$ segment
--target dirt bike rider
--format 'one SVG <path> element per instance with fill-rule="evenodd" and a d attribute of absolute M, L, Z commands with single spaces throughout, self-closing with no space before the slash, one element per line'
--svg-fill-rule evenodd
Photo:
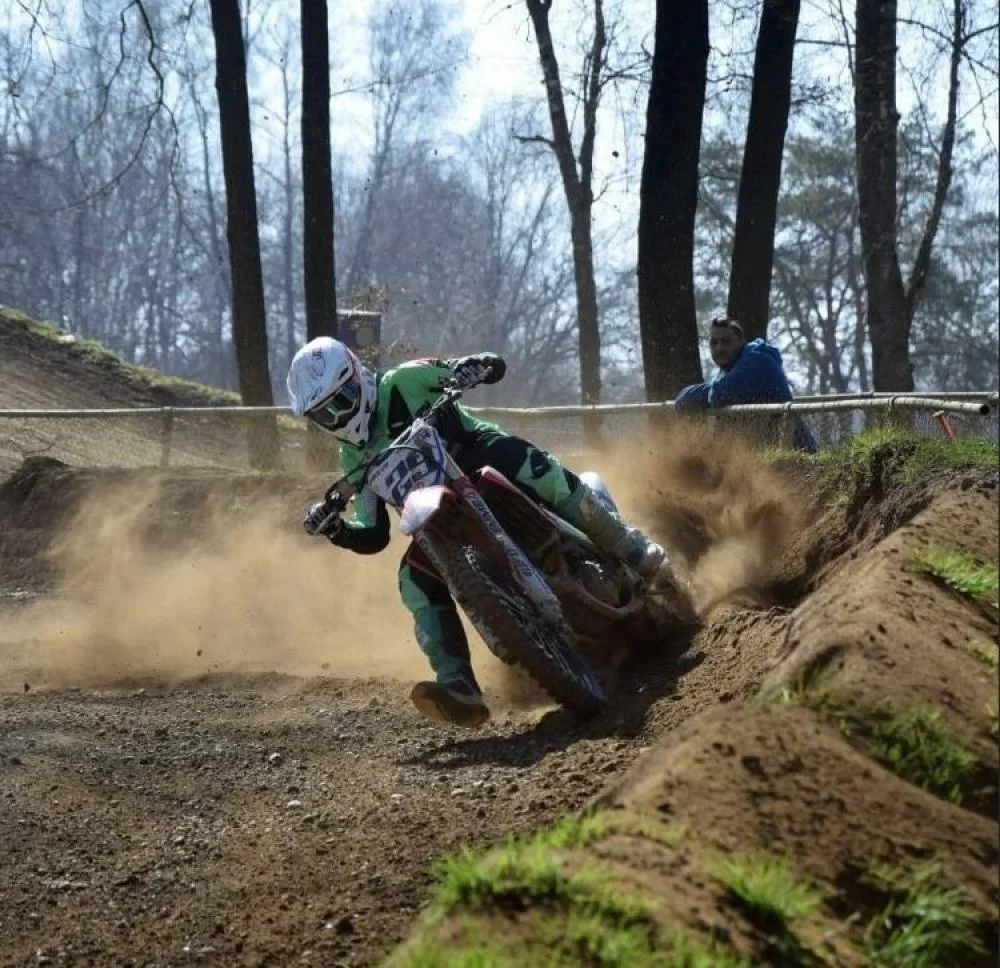
<path fill-rule="evenodd" d="M 287 379 L 291 410 L 338 437 L 340 469 L 346 474 L 385 449 L 452 382 L 464 389 L 501 380 L 507 367 L 502 357 L 488 353 L 447 360 L 416 360 L 379 374 L 364 366 L 347 345 L 328 337 L 317 337 L 300 349 L 292 360 Z M 607 510 L 590 488 L 549 454 L 493 424 L 477 419 L 458 403 L 435 424 L 455 460 L 466 474 L 489 464 L 586 534 L 599 548 L 625 560 L 644 577 L 652 577 L 665 559 L 665 550 Z M 470 728 L 482 726 L 490 716 L 471 666 L 468 642 L 454 602 L 445 583 L 410 565 L 405 556 L 399 568 L 399 588 L 404 604 L 413 615 L 417 642 L 429 661 L 437 681 L 416 683 L 411 692 L 412 703 L 428 718 Z M 324 534 L 334 544 L 360 554 L 380 553 L 390 541 L 390 524 L 385 504 L 367 487 L 352 498 L 353 522 L 331 514 L 323 501 L 312 506 L 302 522 L 308 534 Z"/>

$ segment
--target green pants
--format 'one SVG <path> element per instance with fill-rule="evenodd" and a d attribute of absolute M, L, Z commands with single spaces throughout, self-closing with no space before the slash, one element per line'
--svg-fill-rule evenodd
<path fill-rule="evenodd" d="M 399 569 L 399 587 L 402 600 L 413 616 L 418 644 L 427 657 L 438 681 L 443 683 L 460 677 L 475 683 L 470 660 L 468 643 L 450 592 L 442 580 L 412 566 L 404 556 Z M 492 433 L 482 438 L 473 446 L 464 448 L 457 461 L 467 475 L 489 464 L 529 494 L 563 515 L 572 518 L 586 489 L 577 476 L 563 467 L 555 458 L 519 437 Z"/>

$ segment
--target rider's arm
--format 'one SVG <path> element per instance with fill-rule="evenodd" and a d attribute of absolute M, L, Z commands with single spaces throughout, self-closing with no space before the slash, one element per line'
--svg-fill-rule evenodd
<path fill-rule="evenodd" d="M 390 540 L 390 519 L 385 505 L 370 488 L 364 487 L 352 497 L 349 507 L 352 513 L 352 520 L 345 521 L 344 526 L 332 541 L 338 546 L 359 554 L 374 554 L 384 550 Z M 339 450 L 339 461 L 341 469 L 348 476 L 361 465 L 361 455 L 358 449 L 343 443 Z"/>
<path fill-rule="evenodd" d="M 355 518 L 351 521 L 345 522 L 345 526 L 333 542 L 337 545 L 358 554 L 374 554 L 386 549 L 390 539 L 390 519 L 384 502 L 368 488 L 364 488 L 352 498 L 351 505 Z"/>
<path fill-rule="evenodd" d="M 443 360 L 431 358 L 415 360 L 402 364 L 387 375 L 386 379 L 401 392 L 414 413 L 424 403 L 433 402 L 445 386 L 453 379 L 455 369 L 464 365 L 474 364 L 490 368 L 483 382 L 489 384 L 498 382 L 505 375 L 506 365 L 502 357 L 492 353 L 482 353 L 469 356 Z"/>

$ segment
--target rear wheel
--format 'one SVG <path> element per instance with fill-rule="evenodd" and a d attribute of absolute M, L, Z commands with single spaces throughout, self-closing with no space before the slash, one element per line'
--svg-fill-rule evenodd
<path fill-rule="evenodd" d="M 456 600 L 490 647 L 506 661 L 516 663 L 526 670 L 550 696 L 575 714 L 585 717 L 595 715 L 606 706 L 607 700 L 603 689 L 589 668 L 563 636 L 546 621 L 534 604 L 500 568 L 492 564 L 484 553 L 472 544 L 439 546 L 445 579 Z"/>

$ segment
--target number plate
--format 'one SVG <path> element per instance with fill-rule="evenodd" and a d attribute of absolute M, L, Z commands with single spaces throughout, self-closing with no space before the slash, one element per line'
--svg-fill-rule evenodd
<path fill-rule="evenodd" d="M 368 474 L 368 484 L 375 493 L 392 507 L 401 508 L 407 496 L 415 489 L 445 483 L 448 478 L 445 468 L 447 457 L 441 438 L 433 428 L 418 421 L 413 426 L 411 433 L 399 439 L 379 458 L 376 467 Z"/>

